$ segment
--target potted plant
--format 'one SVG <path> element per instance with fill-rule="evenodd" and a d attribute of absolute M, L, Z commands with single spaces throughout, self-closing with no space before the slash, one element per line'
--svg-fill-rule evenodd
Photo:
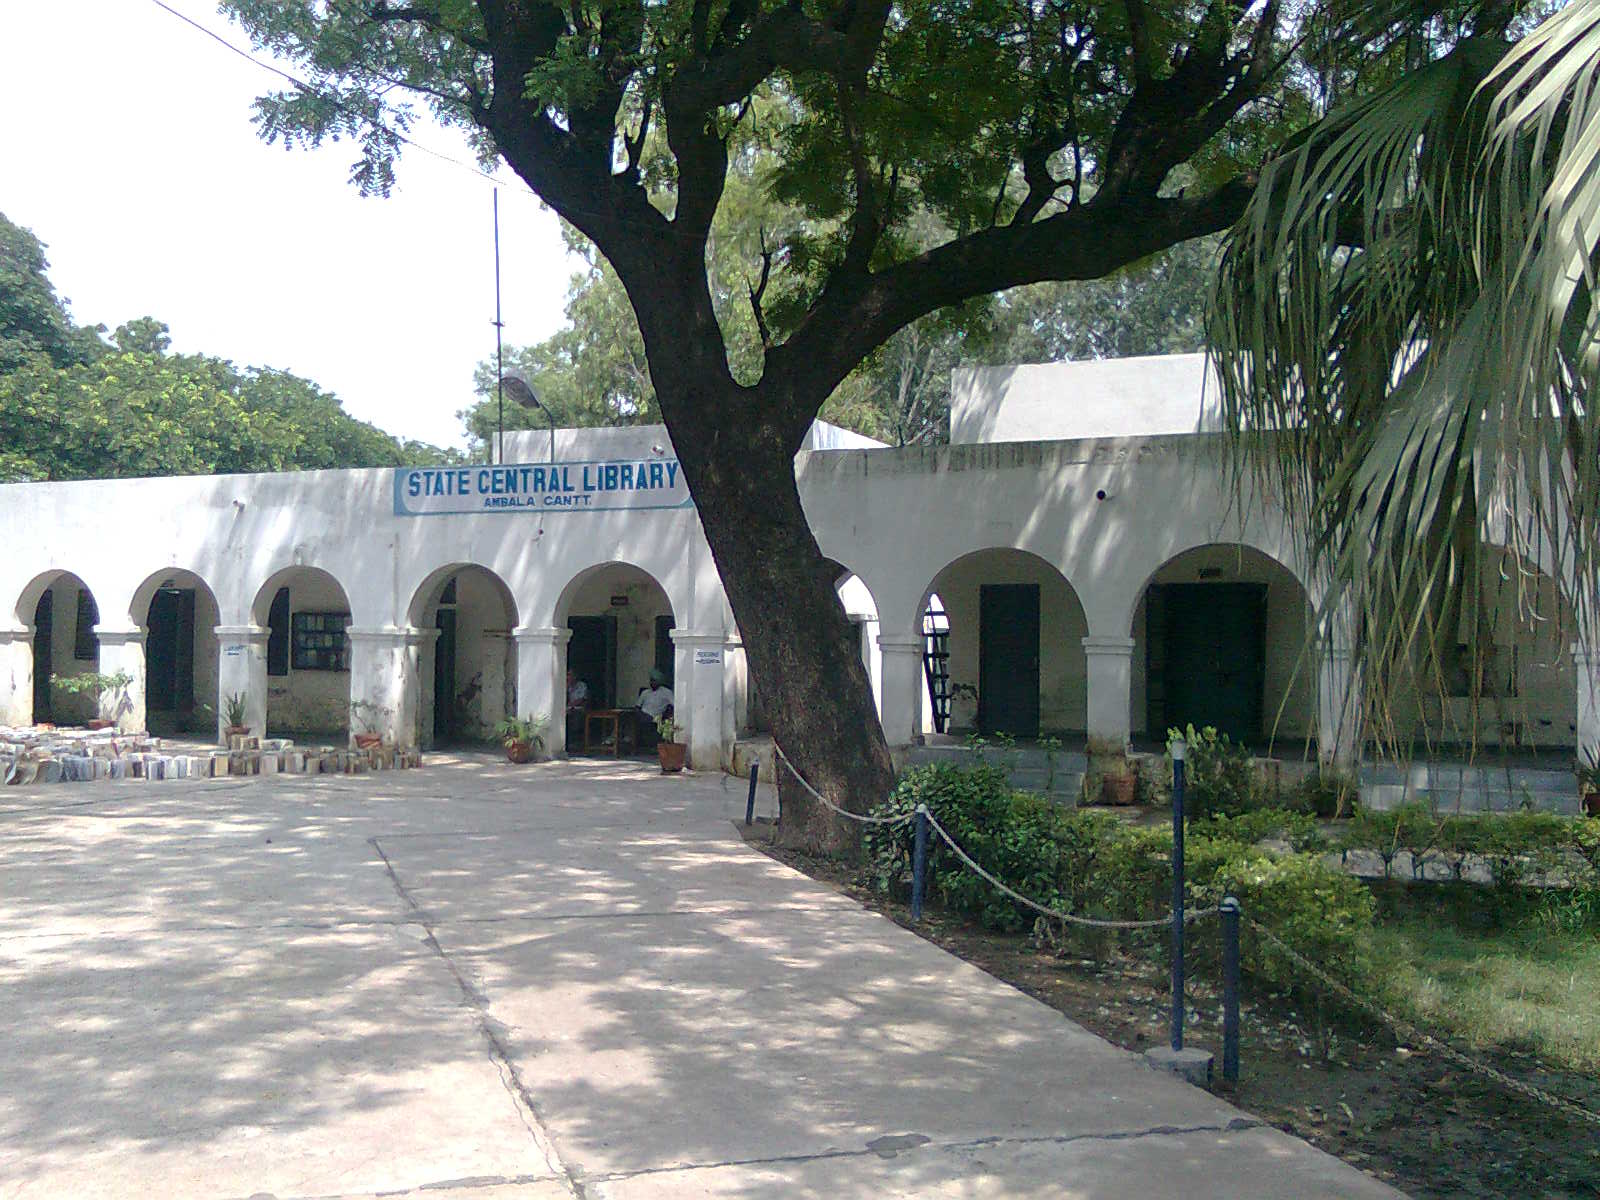
<path fill-rule="evenodd" d="M 227 696 L 223 705 L 224 719 L 227 723 L 223 733 L 228 737 L 243 736 L 250 734 L 250 728 L 247 722 L 247 706 L 245 693 L 240 692 Z"/>
<path fill-rule="evenodd" d="M 1087 802 L 1119 805 L 1135 804 L 1139 780 L 1137 771 L 1128 758 L 1126 743 L 1119 739 L 1092 737 L 1086 743 L 1087 764 L 1088 768 L 1085 777 L 1085 795 Z"/>
<path fill-rule="evenodd" d="M 1588 816 L 1595 817 L 1600 816 L 1600 757 L 1593 748 L 1584 751 L 1584 760 L 1576 768 L 1576 774 L 1582 805 L 1583 812 Z"/>
<path fill-rule="evenodd" d="M 366 700 L 351 701 L 350 710 L 353 724 L 358 727 L 353 733 L 353 740 L 356 747 L 362 750 L 375 749 L 382 745 L 383 738 L 381 732 L 382 721 L 389 711 L 373 702 Z"/>
<path fill-rule="evenodd" d="M 101 711 L 100 699 L 105 693 L 114 692 L 127 687 L 131 682 L 131 678 L 127 673 L 119 671 L 113 674 L 90 672 L 74 675 L 54 677 L 51 682 L 53 688 L 65 695 L 88 696 L 93 703 L 96 715 L 86 720 L 86 727 L 92 730 L 106 729 L 114 725 L 116 721 L 98 715 Z"/>
<path fill-rule="evenodd" d="M 664 715 L 656 719 L 658 761 L 663 773 L 674 773 L 681 772 L 685 766 L 687 746 L 675 740 L 680 729 L 672 716 Z"/>
<path fill-rule="evenodd" d="M 511 717 L 501 721 L 495 731 L 505 749 L 508 761 L 518 764 L 528 763 L 544 756 L 545 750 L 544 733 L 548 724 L 548 717 L 541 716 L 533 718 L 523 718 Z"/>

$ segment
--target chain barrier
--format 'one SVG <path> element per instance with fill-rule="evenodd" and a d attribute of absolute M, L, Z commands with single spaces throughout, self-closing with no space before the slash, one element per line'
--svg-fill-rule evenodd
<path fill-rule="evenodd" d="M 851 812 L 834 803 L 809 784 L 789 760 L 775 740 L 773 744 L 778 761 L 787 767 L 793 777 L 807 793 L 834 813 L 853 821 L 867 825 L 890 826 L 903 824 L 914 819 L 914 813 L 909 813 L 896 817 L 879 817 Z"/>
<path fill-rule="evenodd" d="M 1091 918 L 1059 911 L 1037 903 L 1006 885 L 972 859 L 924 806 L 921 810 L 925 814 L 931 828 L 966 866 L 1003 894 L 1048 918 L 1090 927 L 1112 929 L 1170 929 L 1173 923 L 1171 917 L 1141 920 L 1116 920 Z M 1218 914 L 1221 907 L 1214 906 L 1209 908 L 1186 911 L 1184 917 L 1185 924 Z"/>
<path fill-rule="evenodd" d="M 1262 923 L 1246 915 L 1243 920 L 1295 965 L 1346 1001 L 1379 1020 L 1404 1040 L 1429 1047 L 1457 1065 L 1486 1078 L 1512 1092 L 1537 1101 L 1578 1120 L 1600 1127 L 1600 1115 L 1574 1102 L 1516 1078 L 1471 1057 L 1366 998 L 1310 961 Z M 975 861 L 924 806 L 896 817 L 880 817 L 853 813 L 835 804 L 807 782 L 774 741 L 776 757 L 808 794 L 835 814 L 865 825 L 898 826 L 914 820 L 919 813 L 925 816 L 929 827 L 963 864 L 999 892 L 1048 919 L 1089 927 L 1120 930 L 1172 928 L 1172 917 L 1143 920 L 1111 920 L 1086 917 L 1049 908 L 1012 889 Z M 1185 925 L 1220 914 L 1220 906 L 1185 911 Z"/>
<path fill-rule="evenodd" d="M 1513 1092 L 1538 1101 L 1576 1119 L 1600 1126 L 1600 1114 L 1476 1060 L 1407 1021 L 1390 1013 L 1374 1002 L 1361 995 L 1310 961 L 1260 922 L 1245 915 L 1244 921 L 1292 962 L 1343 999 L 1373 1016 L 1406 1041 L 1427 1046 L 1456 1064 L 1488 1079 Z"/>

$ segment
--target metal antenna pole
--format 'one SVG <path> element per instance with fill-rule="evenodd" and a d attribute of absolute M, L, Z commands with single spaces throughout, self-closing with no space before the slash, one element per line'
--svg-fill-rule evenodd
<path fill-rule="evenodd" d="M 501 286 L 498 211 L 498 187 L 493 189 L 495 294 L 496 308 L 494 325 L 496 330 L 497 386 L 497 443 L 499 463 L 504 464 L 503 441 L 504 423 L 503 368 L 503 324 L 501 306 Z M 494 455 L 491 455 L 491 463 L 495 461 Z"/>

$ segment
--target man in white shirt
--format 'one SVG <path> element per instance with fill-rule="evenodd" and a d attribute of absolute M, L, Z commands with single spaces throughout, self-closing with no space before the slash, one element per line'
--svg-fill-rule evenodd
<path fill-rule="evenodd" d="M 655 723 L 658 718 L 673 713 L 674 698 L 672 690 L 665 686 L 665 675 L 658 669 L 651 669 L 648 687 L 640 689 L 636 703 L 639 710 L 638 729 L 638 741 L 641 749 L 655 745 L 658 739 Z"/>

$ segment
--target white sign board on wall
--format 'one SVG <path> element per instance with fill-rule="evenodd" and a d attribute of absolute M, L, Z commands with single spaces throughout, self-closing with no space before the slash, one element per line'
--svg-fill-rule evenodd
<path fill-rule="evenodd" d="M 693 505 L 678 461 L 667 457 L 636 460 L 502 465 L 449 468 L 399 468 L 395 472 L 394 511 L 397 517 L 493 512 L 580 512 L 685 508 Z"/>

